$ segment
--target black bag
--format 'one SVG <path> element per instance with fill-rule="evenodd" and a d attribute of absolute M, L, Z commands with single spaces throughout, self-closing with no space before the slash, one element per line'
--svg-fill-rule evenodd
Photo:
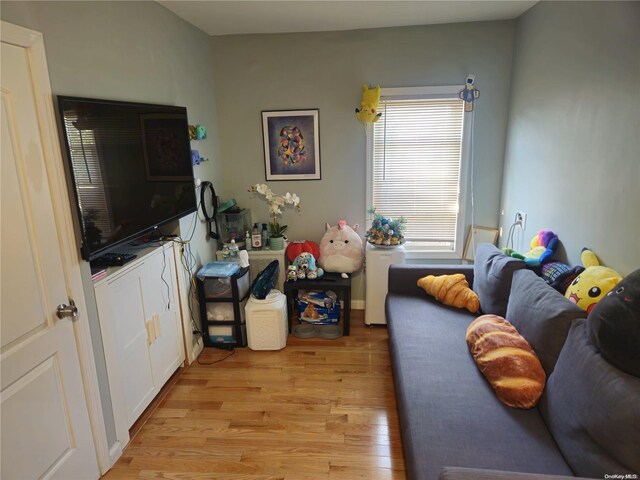
<path fill-rule="evenodd" d="M 279 272 L 279 264 L 278 260 L 274 260 L 263 270 L 257 275 L 251 287 L 251 294 L 257 299 L 261 300 L 266 298 L 271 289 L 275 288 Z"/>

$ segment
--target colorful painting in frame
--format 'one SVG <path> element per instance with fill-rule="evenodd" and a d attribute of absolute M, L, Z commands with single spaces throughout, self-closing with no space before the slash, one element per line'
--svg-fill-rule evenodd
<path fill-rule="evenodd" d="M 266 180 L 321 180 L 320 163 L 319 132 L 319 109 L 310 109 L 308 110 L 271 111 L 262 111 Z"/>

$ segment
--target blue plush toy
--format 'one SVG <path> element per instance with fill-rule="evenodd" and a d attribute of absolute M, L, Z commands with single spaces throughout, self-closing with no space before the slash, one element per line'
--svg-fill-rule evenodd
<path fill-rule="evenodd" d="M 324 273 L 324 269 L 316 267 L 316 262 L 314 256 L 308 252 L 304 252 L 297 256 L 292 264 L 293 266 L 297 267 L 297 279 L 303 279 L 307 278 L 312 280 L 318 278 L 322 277 Z"/>

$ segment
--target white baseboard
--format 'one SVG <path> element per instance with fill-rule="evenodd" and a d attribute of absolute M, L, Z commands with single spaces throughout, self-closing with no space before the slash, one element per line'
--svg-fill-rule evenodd
<path fill-rule="evenodd" d="M 204 349 L 204 345 L 203 340 L 202 338 L 198 336 L 197 339 L 196 343 L 194 344 L 191 352 L 192 356 L 187 360 L 189 360 L 189 364 L 193 363 L 198 357 L 203 350 Z"/>
<path fill-rule="evenodd" d="M 121 456 L 123 452 L 121 442 L 117 441 L 110 447 L 109 452 L 110 468 L 114 465 Z"/>
<path fill-rule="evenodd" d="M 352 300 L 351 303 L 351 308 L 353 309 L 360 310 L 364 310 L 365 308 L 365 300 Z"/>

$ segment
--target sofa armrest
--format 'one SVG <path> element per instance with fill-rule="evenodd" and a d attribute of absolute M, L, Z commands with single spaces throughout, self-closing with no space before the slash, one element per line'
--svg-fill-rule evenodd
<path fill-rule="evenodd" d="M 399 265 L 391 265 L 389 269 L 388 278 L 388 289 L 389 293 L 394 293 L 418 296 L 424 296 L 424 291 L 417 286 L 418 279 L 428 275 L 432 275 L 436 276 L 460 273 L 464 274 L 470 286 L 472 286 L 473 276 L 473 265 L 428 265 L 403 264 Z"/>
<path fill-rule="evenodd" d="M 480 469 L 453 467 L 444 467 L 439 474 L 439 480 L 590 480 L 583 477 L 578 477 L 559 475 L 554 475 L 514 472 Z"/>

